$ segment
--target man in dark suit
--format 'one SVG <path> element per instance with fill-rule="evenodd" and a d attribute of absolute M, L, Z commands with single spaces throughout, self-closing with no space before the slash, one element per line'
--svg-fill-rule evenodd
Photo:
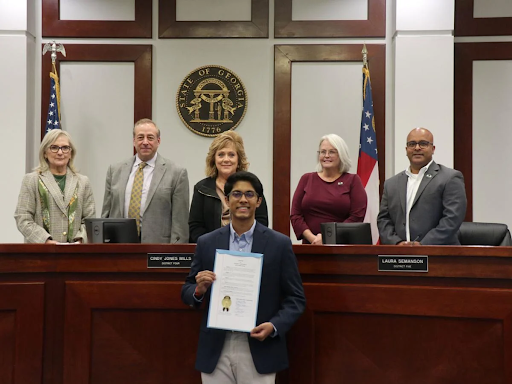
<path fill-rule="evenodd" d="M 432 132 L 424 128 L 415 128 L 407 135 L 406 152 L 410 162 L 410 167 L 406 170 L 385 181 L 378 221 L 381 244 L 412 245 L 460 245 L 457 236 L 457 232 L 465 216 L 467 203 L 463 176 L 460 172 L 436 163 L 432 159 L 435 149 Z"/>
<path fill-rule="evenodd" d="M 255 210 L 262 202 L 263 188 L 258 178 L 251 173 L 242 171 L 231 175 L 226 182 L 224 190 L 231 214 L 231 224 L 199 237 L 190 272 L 182 289 L 182 300 L 187 304 L 194 307 L 205 306 L 202 320 L 195 368 L 202 372 L 202 382 L 208 384 L 241 383 L 253 384 L 274 383 L 276 372 L 287 368 L 288 362 L 285 335 L 305 309 L 305 297 L 295 255 L 289 238 L 258 223 L 255 219 Z M 210 287 L 216 278 L 213 269 L 216 249 L 243 251 L 264 254 L 256 326 L 249 334 L 207 328 L 210 294 Z"/>
<path fill-rule="evenodd" d="M 189 186 L 187 170 L 181 167 L 157 153 L 160 142 L 160 131 L 154 122 L 149 119 L 142 119 L 135 124 L 133 132 L 133 141 L 137 154 L 123 162 L 110 166 L 107 172 L 102 212 L 102 217 L 109 218 L 135 218 L 140 228 L 141 243 L 183 243 L 188 242 L 189 236 L 188 228 Z M 138 172 L 142 173 L 141 178 L 136 177 Z"/>

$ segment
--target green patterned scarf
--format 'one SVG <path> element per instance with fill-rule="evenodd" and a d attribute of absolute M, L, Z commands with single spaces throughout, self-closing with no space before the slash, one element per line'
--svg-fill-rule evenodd
<path fill-rule="evenodd" d="M 49 202 L 50 194 L 47 188 L 41 178 L 39 178 L 38 183 L 38 188 L 40 196 L 41 204 L 41 211 L 43 224 L 43 228 L 49 233 L 51 233 L 50 229 L 51 227 L 50 219 Z M 75 218 L 76 209 L 78 204 L 78 185 L 76 186 L 68 207 L 68 221 L 67 242 L 73 242 L 73 230 Z"/>

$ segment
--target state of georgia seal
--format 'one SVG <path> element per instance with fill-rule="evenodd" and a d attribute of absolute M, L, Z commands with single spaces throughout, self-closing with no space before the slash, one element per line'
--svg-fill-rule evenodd
<path fill-rule="evenodd" d="M 247 91 L 239 78 L 233 71 L 221 66 L 209 65 L 195 69 L 187 75 L 180 85 L 176 98 L 176 103 L 179 116 L 183 123 L 193 132 L 203 136 L 214 137 L 226 131 L 234 129 L 239 125 L 247 110 Z"/>

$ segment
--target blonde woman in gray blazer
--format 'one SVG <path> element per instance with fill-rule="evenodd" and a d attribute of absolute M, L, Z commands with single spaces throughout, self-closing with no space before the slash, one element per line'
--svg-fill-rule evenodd
<path fill-rule="evenodd" d="M 59 129 L 55 129 L 48 132 L 43 139 L 39 151 L 39 165 L 34 172 L 25 175 L 22 184 L 15 213 L 15 218 L 18 229 L 28 243 L 63 243 L 86 242 L 85 219 L 95 217 L 95 205 L 91 186 L 87 177 L 77 173 L 72 162 L 76 155 L 76 149 L 68 133 Z"/>

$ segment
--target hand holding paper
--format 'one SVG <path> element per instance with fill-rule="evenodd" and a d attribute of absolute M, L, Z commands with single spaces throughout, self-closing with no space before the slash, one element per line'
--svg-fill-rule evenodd
<path fill-rule="evenodd" d="M 269 322 L 265 322 L 252 329 L 250 333 L 250 336 L 260 341 L 263 341 L 274 332 L 274 326 Z"/>
<path fill-rule="evenodd" d="M 207 270 L 205 270 L 198 273 L 195 278 L 197 283 L 196 292 L 197 295 L 204 295 L 213 282 L 216 278 L 216 277 L 215 273 Z"/>

